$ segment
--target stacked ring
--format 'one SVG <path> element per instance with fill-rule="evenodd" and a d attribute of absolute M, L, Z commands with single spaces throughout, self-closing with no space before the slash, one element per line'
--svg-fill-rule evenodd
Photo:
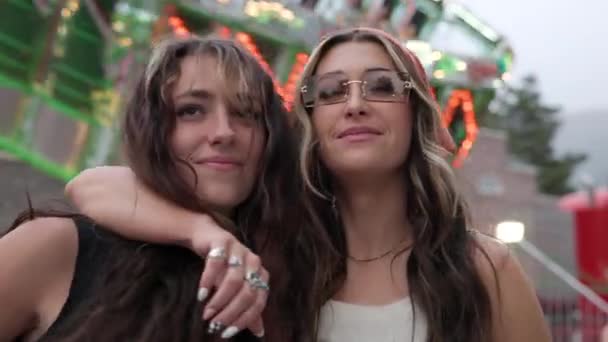
<path fill-rule="evenodd" d="M 207 329 L 208 334 L 214 334 L 220 331 L 221 330 L 223 330 L 224 326 L 222 323 L 218 322 L 211 322 L 208 327 L 208 331 Z"/>
<path fill-rule="evenodd" d="M 212 248 L 207 255 L 207 258 L 210 259 L 225 259 L 226 257 L 226 252 L 224 247 L 214 247 L 216 248 Z"/>
<path fill-rule="evenodd" d="M 239 267 L 243 265 L 243 262 L 241 258 L 237 256 L 233 255 L 228 259 L 228 266 L 231 267 Z"/>
<path fill-rule="evenodd" d="M 263 280 L 258 272 L 250 271 L 246 273 L 245 279 L 249 284 L 252 288 L 258 289 L 266 291 L 269 291 L 270 289 L 269 285 Z"/>

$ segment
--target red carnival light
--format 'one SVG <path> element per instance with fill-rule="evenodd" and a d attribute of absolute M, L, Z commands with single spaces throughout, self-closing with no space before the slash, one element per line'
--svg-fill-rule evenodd
<path fill-rule="evenodd" d="M 183 19 L 177 16 L 170 16 L 168 19 L 168 23 L 171 28 L 172 28 L 173 32 L 176 36 L 182 37 L 186 37 L 190 35 L 191 34 L 187 27 L 186 27 L 184 22 Z"/>
<path fill-rule="evenodd" d="M 476 121 L 476 116 L 474 108 L 473 96 L 469 90 L 454 90 L 451 95 L 443 114 L 443 123 L 445 127 L 449 127 L 453 120 L 456 109 L 460 106 L 463 110 L 465 127 L 465 138 L 458 148 L 453 163 L 453 167 L 460 167 L 465 159 L 468 155 L 476 139 L 479 128 Z"/>
<path fill-rule="evenodd" d="M 254 57 L 258 61 L 262 67 L 271 77 L 278 94 L 283 98 L 286 96 L 283 89 L 276 78 L 273 71 L 260 52 L 252 37 L 248 34 L 241 32 L 235 33 L 235 39 L 243 45 Z"/>
<path fill-rule="evenodd" d="M 284 90 L 285 94 L 284 98 L 285 102 L 285 106 L 287 110 L 291 110 L 297 93 L 296 87 L 299 79 L 304 69 L 305 64 L 308 60 L 308 54 L 303 53 L 296 54 L 295 62 L 289 75 L 286 83 L 284 86 Z"/>

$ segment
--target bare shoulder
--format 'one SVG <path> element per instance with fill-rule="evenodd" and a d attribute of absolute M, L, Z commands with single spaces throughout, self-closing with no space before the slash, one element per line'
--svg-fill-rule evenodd
<path fill-rule="evenodd" d="M 44 256 L 54 259 L 73 254 L 71 251 L 77 249 L 78 236 L 75 224 L 72 219 L 55 217 L 44 217 L 25 222 L 15 229 L 0 239 L 0 250 L 3 253 L 19 253 L 14 257 L 25 258 L 31 254 L 35 254 L 40 258 Z"/>
<path fill-rule="evenodd" d="M 515 288 L 520 288 L 524 287 L 533 288 L 533 287 L 517 258 L 514 251 L 508 245 L 493 237 L 478 232 L 472 233 L 475 244 L 473 251 L 474 258 L 481 276 L 487 287 L 491 295 L 495 296 L 499 299 L 499 291 L 501 297 L 505 295 L 504 291 L 511 291 Z"/>
<path fill-rule="evenodd" d="M 522 341 L 547 342 L 551 340 L 545 320 L 533 285 L 519 262 L 515 253 L 508 245 L 490 236 L 479 233 L 473 233 L 475 242 L 477 247 L 474 251 L 474 257 L 481 276 L 492 300 L 495 342 L 509 342 Z"/>
<path fill-rule="evenodd" d="M 493 237 L 480 232 L 471 231 L 476 247 L 473 251 L 474 257 L 478 267 L 482 273 L 482 276 L 486 277 L 490 276 L 494 277 L 494 272 L 505 271 L 506 268 L 514 267 L 513 263 L 518 261 L 514 257 L 510 248 L 508 245 Z"/>
<path fill-rule="evenodd" d="M 0 270 L 7 271 L 7 260 L 11 261 L 8 265 L 22 264 L 22 268 L 13 270 L 13 272 L 20 271 L 20 274 L 30 274 L 37 277 L 49 276 L 70 267 L 76 259 L 78 248 L 78 233 L 74 221 L 68 218 L 48 217 L 44 218 L 38 218 L 24 223 L 0 239 Z M 35 274 L 32 270 L 37 270 L 40 272 Z"/>
<path fill-rule="evenodd" d="M 11 277 L 0 276 L 3 279 L 20 279 L 28 275 L 32 277 L 41 277 L 62 270 L 75 260 L 78 247 L 78 234 L 73 219 L 50 217 L 47 218 L 38 218 L 24 223 L 0 239 L 0 271 Z"/>
<path fill-rule="evenodd" d="M 48 237 L 59 236 L 67 234 L 69 235 L 75 233 L 75 225 L 73 219 L 60 217 L 40 217 L 23 223 L 7 235 L 6 237 L 16 234 L 29 234 L 35 232 L 37 235 L 41 234 Z"/>
<path fill-rule="evenodd" d="M 0 300 L 3 304 L 0 308 L 0 340 L 10 340 L 35 327 L 41 307 L 45 301 L 54 296 L 71 281 L 78 250 L 78 235 L 75 225 L 71 219 L 57 218 L 38 218 L 23 224 L 0 239 Z"/>

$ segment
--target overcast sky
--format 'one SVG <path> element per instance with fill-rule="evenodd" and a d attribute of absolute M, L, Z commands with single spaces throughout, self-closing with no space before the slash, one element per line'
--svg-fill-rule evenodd
<path fill-rule="evenodd" d="M 514 78 L 517 79 L 529 72 L 533 72 L 539 77 L 545 103 L 562 105 L 564 114 L 570 115 L 591 109 L 605 109 L 608 116 L 608 0 L 471 0 L 457 0 L 510 40 L 515 52 L 515 61 Z"/>

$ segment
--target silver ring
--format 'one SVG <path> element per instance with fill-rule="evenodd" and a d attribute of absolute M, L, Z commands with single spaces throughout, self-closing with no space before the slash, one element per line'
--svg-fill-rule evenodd
<path fill-rule="evenodd" d="M 247 271 L 245 278 L 244 278 L 252 288 L 258 289 L 266 291 L 269 291 L 270 289 L 269 285 L 262 279 L 260 274 L 258 272 L 250 271 L 248 273 Z"/>
<path fill-rule="evenodd" d="M 245 281 L 246 279 L 249 283 L 250 282 L 261 279 L 261 275 L 258 272 L 254 271 L 247 271 L 246 275 L 245 276 Z"/>
<path fill-rule="evenodd" d="M 225 325 L 219 322 L 211 322 L 208 327 L 207 333 L 210 334 L 214 334 L 224 329 Z"/>
<path fill-rule="evenodd" d="M 207 258 L 210 259 L 225 259 L 226 257 L 226 252 L 224 247 L 214 247 L 216 248 L 212 248 L 207 255 Z"/>
<path fill-rule="evenodd" d="M 227 263 L 229 267 L 239 267 L 243 265 L 243 262 L 241 258 L 237 256 L 233 255 L 231 256 L 230 256 Z"/>

